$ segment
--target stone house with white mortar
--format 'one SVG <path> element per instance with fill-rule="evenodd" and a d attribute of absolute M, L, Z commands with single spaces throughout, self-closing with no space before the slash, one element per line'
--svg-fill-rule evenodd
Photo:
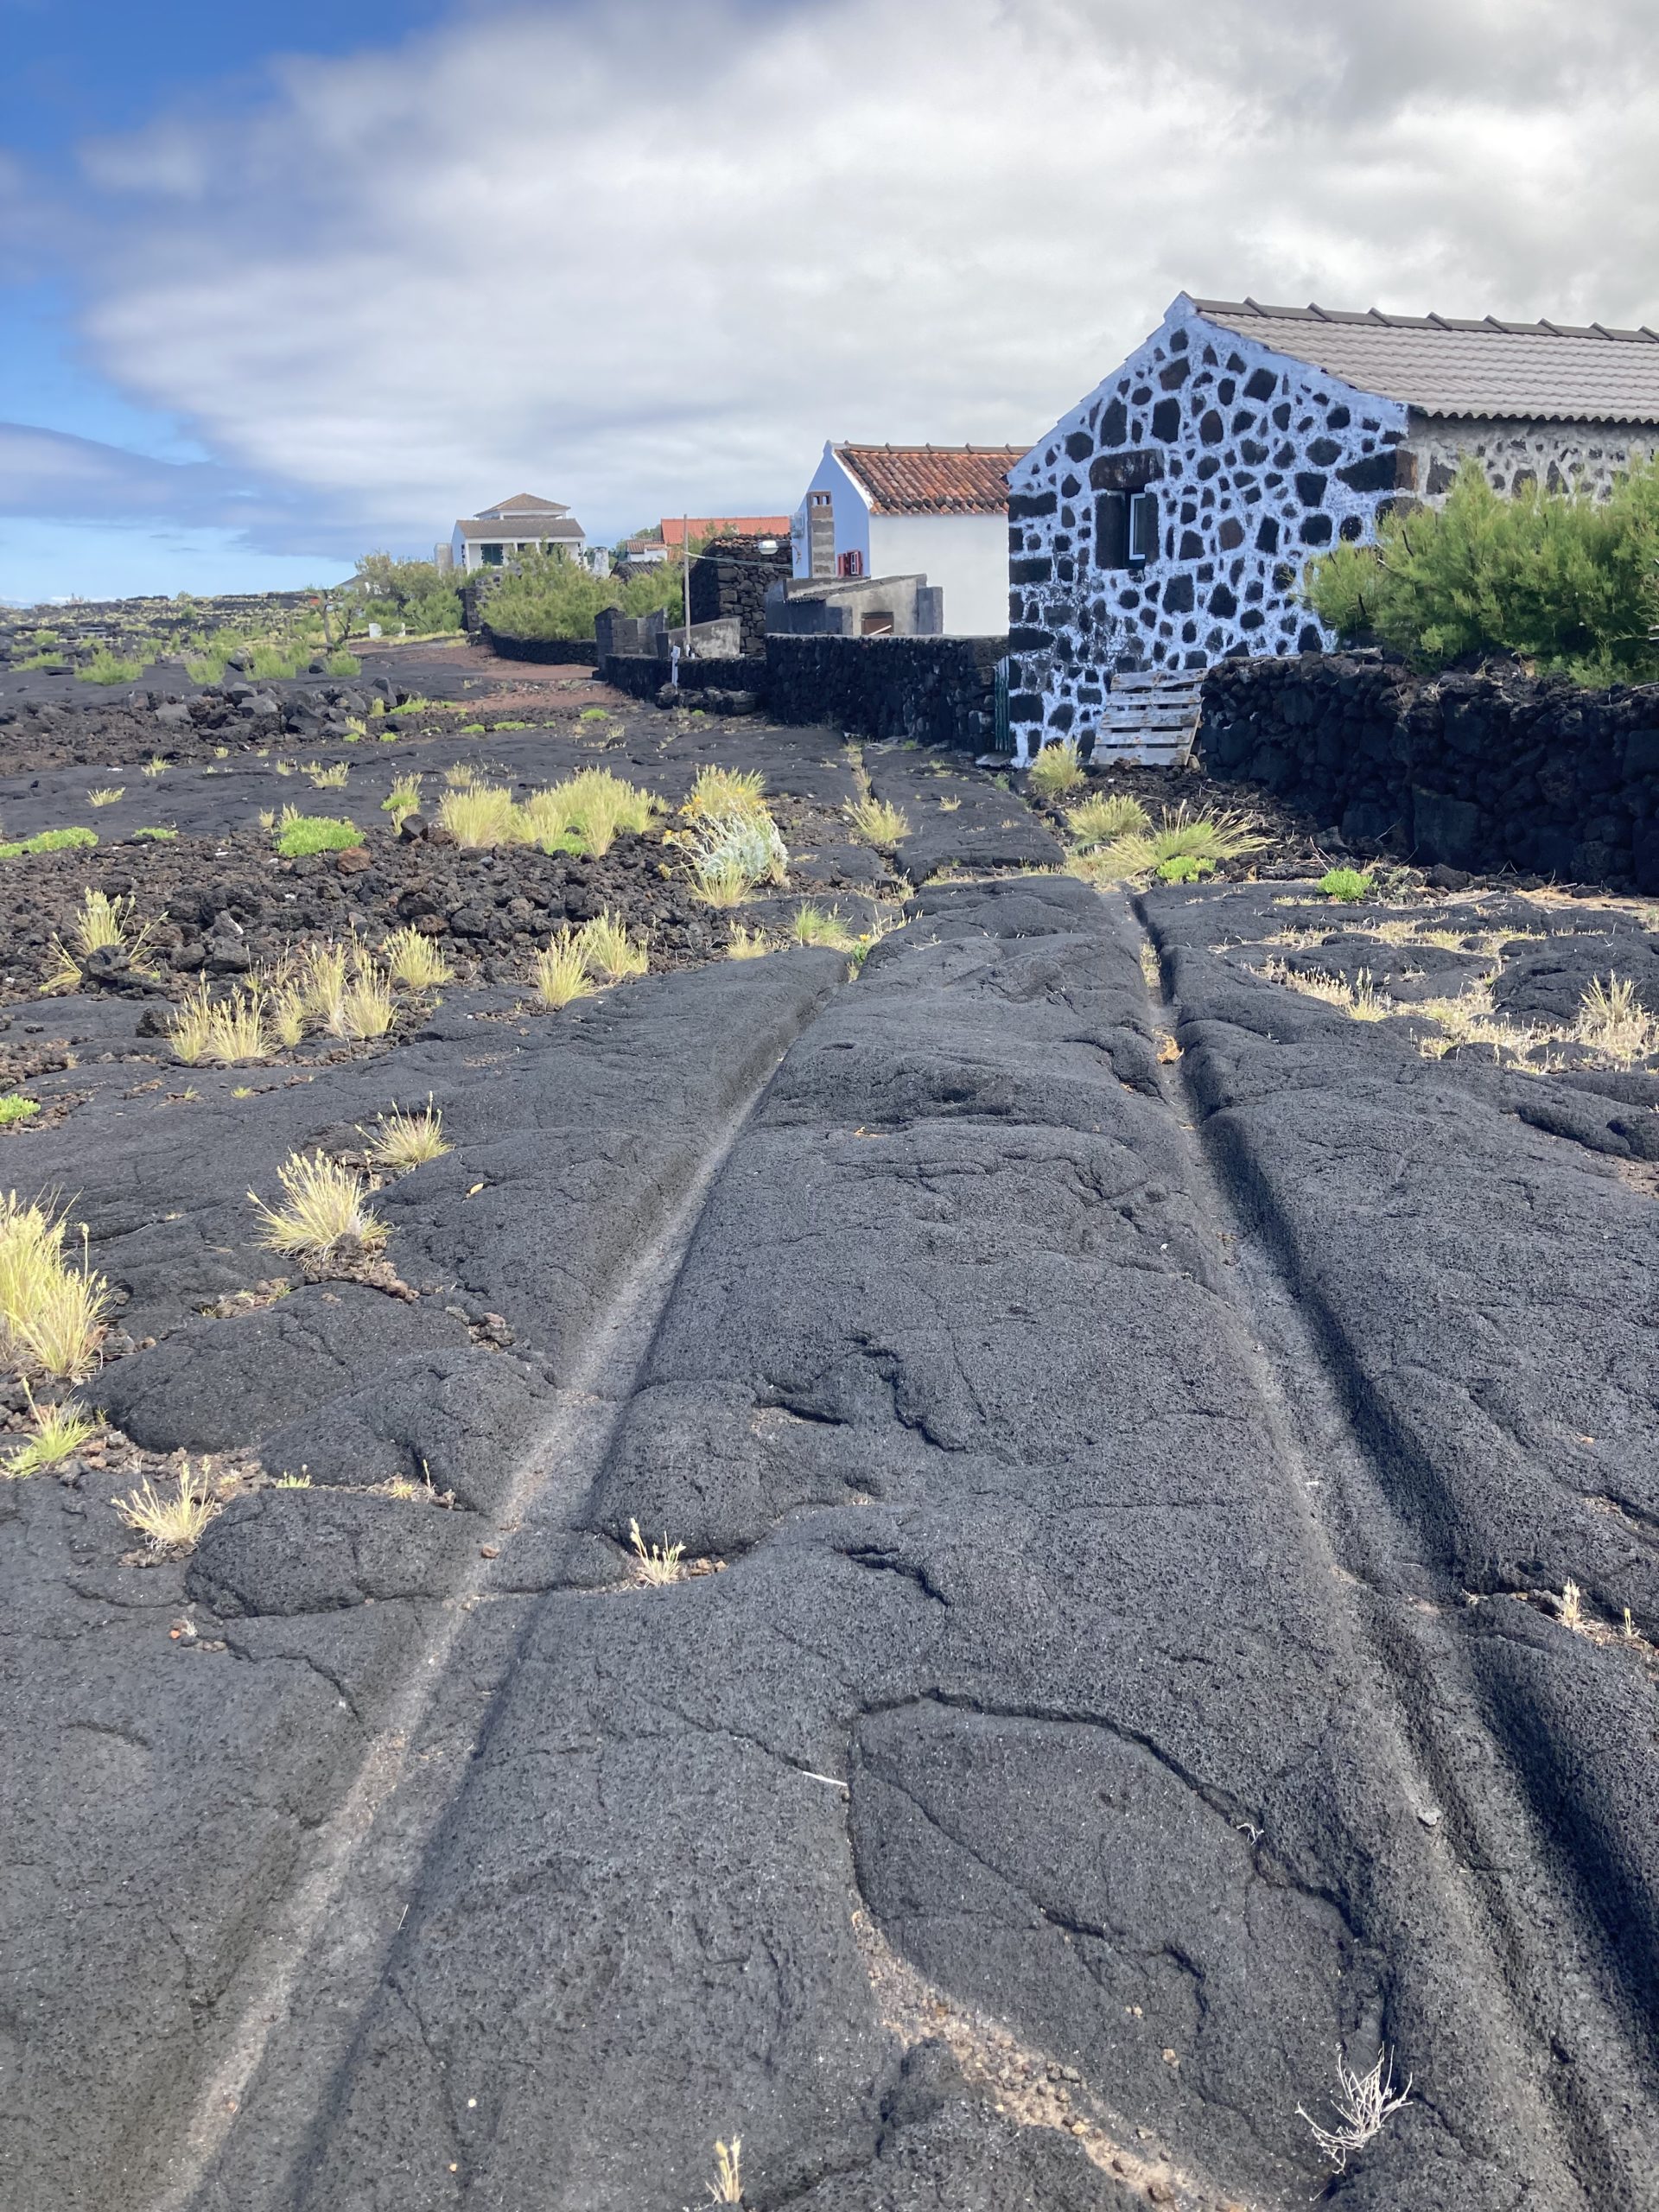
<path fill-rule="evenodd" d="M 1180 293 L 1160 327 L 1009 472 L 1010 720 L 1018 737 L 1095 732 L 1114 676 L 1198 671 L 1234 652 L 1274 655 L 1327 649 L 1334 642 L 1300 597 L 1304 563 L 1335 543 L 1370 539 L 1389 507 L 1444 497 L 1464 455 L 1473 455 L 1503 492 L 1533 480 L 1605 491 L 1618 472 L 1659 450 L 1659 333 L 1650 330 L 1347 312 L 1197 299 Z"/>

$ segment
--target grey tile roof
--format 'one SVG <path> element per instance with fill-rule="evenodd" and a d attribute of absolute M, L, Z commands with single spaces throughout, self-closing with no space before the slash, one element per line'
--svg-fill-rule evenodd
<path fill-rule="evenodd" d="M 564 540 L 584 537 L 582 528 L 575 519 L 522 512 L 499 520 L 463 518 L 455 524 L 464 539 L 495 542 L 517 542 L 520 540 Z"/>
<path fill-rule="evenodd" d="M 1207 320 L 1327 371 L 1358 389 L 1407 404 L 1427 415 L 1659 425 L 1659 334 L 1653 330 L 1456 318 L 1266 306 L 1256 302 L 1195 299 L 1192 304 Z"/>

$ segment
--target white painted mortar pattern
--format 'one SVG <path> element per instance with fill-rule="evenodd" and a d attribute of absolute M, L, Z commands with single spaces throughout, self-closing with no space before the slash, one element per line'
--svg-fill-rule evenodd
<path fill-rule="evenodd" d="M 1330 649 L 1337 642 L 1299 597 L 1305 561 L 1339 540 L 1369 541 L 1391 505 L 1443 498 L 1464 454 L 1473 454 L 1505 493 L 1535 478 L 1553 489 L 1576 483 L 1604 494 L 1618 472 L 1654 451 L 1655 435 L 1603 424 L 1429 417 L 1209 321 L 1177 301 L 1160 330 L 1071 412 L 1010 474 L 1010 686 L 1013 723 L 1082 734 L 1092 730 L 1115 669 L 1199 669 L 1237 650 L 1262 656 Z M 1095 556 L 1102 492 L 1144 486 L 1158 497 L 1157 549 L 1141 567 L 1101 569 Z"/>
<path fill-rule="evenodd" d="M 1407 409 L 1179 309 L 1010 474 L 1010 642 L 1014 719 L 1080 732 L 1091 728 L 1115 667 L 1200 668 L 1235 650 L 1284 654 L 1333 642 L 1294 595 L 1302 562 L 1334 541 L 1373 536 L 1377 511 L 1395 494 L 1395 448 L 1406 436 Z M 1155 554 L 1135 569 L 1095 565 L 1097 499 L 1139 474 L 1159 499 Z"/>

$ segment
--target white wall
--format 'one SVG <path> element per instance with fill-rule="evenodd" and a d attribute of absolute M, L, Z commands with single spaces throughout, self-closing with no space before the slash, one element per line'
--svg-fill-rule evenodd
<path fill-rule="evenodd" d="M 929 583 L 944 588 L 944 627 L 945 634 L 963 636 L 1001 636 L 1008 627 L 1008 524 L 1005 514 L 988 516 L 870 516 L 869 573 L 882 575 L 925 572 Z"/>
<path fill-rule="evenodd" d="M 865 575 L 878 573 L 872 566 L 870 537 L 872 520 L 865 494 L 827 443 L 817 470 L 799 505 L 803 517 L 810 506 L 810 493 L 827 489 L 832 495 L 836 562 L 847 552 L 855 550 L 862 555 Z M 804 536 L 792 537 L 793 573 L 798 578 L 810 575 L 809 544 Z M 1002 589 L 1006 601 L 1006 574 Z"/>

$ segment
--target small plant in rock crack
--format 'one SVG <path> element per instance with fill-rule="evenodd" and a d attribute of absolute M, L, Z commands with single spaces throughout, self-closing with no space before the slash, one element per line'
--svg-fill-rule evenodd
<path fill-rule="evenodd" d="M 728 959 L 744 961 L 765 957 L 772 948 L 764 932 L 739 925 L 734 927 L 726 949 L 726 956 Z M 3 1108 L 3 1102 L 0 1100 L 0 1109 Z"/>
<path fill-rule="evenodd" d="M 82 982 L 84 963 L 97 950 L 124 947 L 130 964 L 135 964 L 150 940 L 149 925 L 131 931 L 135 903 L 131 896 L 110 896 L 100 890 L 88 888 L 69 930 L 69 944 L 54 934 L 48 950 L 56 965 L 41 989 L 45 994 L 73 992 Z"/>
<path fill-rule="evenodd" d="M 1381 1021 L 1400 1012 L 1402 1008 L 1375 986 L 1370 971 L 1361 969 L 1351 984 L 1342 977 L 1321 971 L 1304 972 L 1291 969 L 1281 963 L 1271 962 L 1262 971 L 1268 980 L 1344 1011 L 1357 1021 Z"/>
<path fill-rule="evenodd" d="M 20 1127 L 37 1116 L 41 1109 L 38 1102 L 16 1093 L 0 1096 L 0 1132 Z"/>
<path fill-rule="evenodd" d="M 269 1205 L 251 1189 L 247 1194 L 264 1224 L 261 1241 L 268 1249 L 320 1262 L 378 1250 L 385 1245 L 389 1231 L 368 1204 L 368 1192 L 360 1175 L 320 1151 L 311 1154 L 295 1154 L 277 1170 L 283 1197 L 276 1206 Z"/>
<path fill-rule="evenodd" d="M 595 995 L 596 987 L 588 973 L 584 950 L 568 928 L 563 928 L 533 957 L 529 981 L 541 1006 L 549 1010 L 558 1010 L 577 1000 Z"/>
<path fill-rule="evenodd" d="M 419 811 L 423 779 L 420 773 L 415 772 L 400 777 L 393 785 L 387 798 L 381 803 L 381 810 L 390 813 L 398 826 L 408 815 Z"/>
<path fill-rule="evenodd" d="M 798 944 L 824 947 L 840 952 L 850 952 L 857 940 L 838 913 L 808 902 L 798 907 L 790 921 L 791 936 Z"/>
<path fill-rule="evenodd" d="M 1041 798 L 1058 799 L 1079 788 L 1086 779 L 1077 740 L 1068 737 L 1043 746 L 1028 770 L 1028 785 Z"/>
<path fill-rule="evenodd" d="M 376 1129 L 372 1135 L 368 1158 L 376 1167 L 397 1175 L 448 1154 L 453 1148 L 442 1134 L 442 1112 L 432 1105 L 429 1094 L 428 1107 L 413 1114 L 394 1107 L 389 1114 L 379 1115 Z"/>
<path fill-rule="evenodd" d="M 1583 992 L 1573 1033 L 1579 1041 L 1619 1064 L 1628 1067 L 1659 1051 L 1659 1021 L 1640 1003 L 1633 981 L 1610 972 L 1605 984 L 1598 976 Z"/>
<path fill-rule="evenodd" d="M 1348 868 L 1338 867 L 1328 870 L 1314 885 L 1317 891 L 1338 903 L 1358 903 L 1370 895 L 1374 887 L 1372 875 Z"/>
<path fill-rule="evenodd" d="M 346 985 L 327 1026 L 331 1033 L 350 1040 L 365 1040 L 384 1036 L 390 1031 L 397 1009 L 389 980 L 377 970 L 365 965 Z"/>
<path fill-rule="evenodd" d="M 389 933 L 381 947 L 381 955 L 393 980 L 407 988 L 424 991 L 452 982 L 454 969 L 435 941 L 411 926 L 404 926 Z"/>
<path fill-rule="evenodd" d="M 1318 2147 L 1336 2172 L 1345 2171 L 1349 2158 L 1375 2139 L 1388 2119 L 1410 2101 L 1411 2076 L 1397 2094 L 1393 2088 L 1391 2053 L 1379 2050 L 1374 2066 L 1363 2075 L 1351 2071 L 1340 2050 L 1337 2059 L 1338 2089 L 1330 2100 L 1337 2120 L 1333 2127 L 1315 2120 L 1300 2104 L 1296 2111 L 1308 2124 Z"/>
<path fill-rule="evenodd" d="M 633 1572 L 638 1580 L 652 1586 L 665 1586 L 682 1579 L 685 1572 L 681 1564 L 684 1547 L 683 1543 L 669 1544 L 665 1531 L 661 1545 L 645 1543 L 637 1518 L 631 1518 L 629 1529 L 631 1548 L 634 1554 Z"/>
<path fill-rule="evenodd" d="M 1160 881 L 1168 884 L 1176 884 L 1196 881 L 1214 871 L 1214 861 L 1198 855 L 1182 854 L 1173 855 L 1159 863 L 1154 874 Z"/>
<path fill-rule="evenodd" d="M 60 1207 L 42 1199 L 25 1203 L 10 1191 L 0 1195 L 0 1357 L 20 1373 L 41 1373 L 67 1382 L 81 1380 L 97 1366 L 111 1294 L 106 1279 L 90 1269 L 88 1231 L 82 1225 L 79 1267 L 65 1251 L 68 1224 Z"/>
<path fill-rule="evenodd" d="M 0 1465 L 0 1478 L 20 1480 L 63 1464 L 98 1432 L 100 1420 L 71 1400 L 38 1407 L 25 1386 L 35 1429 L 22 1448 Z"/>
<path fill-rule="evenodd" d="M 877 850 L 889 853 L 911 833 L 911 826 L 902 809 L 892 804 L 867 796 L 843 807 L 843 814 L 855 838 Z"/>
<path fill-rule="evenodd" d="M 99 808 L 113 804 L 121 800 L 124 795 L 124 786 L 119 787 L 100 787 L 90 789 L 87 793 L 89 805 Z"/>
<path fill-rule="evenodd" d="M 347 785 L 349 775 L 349 764 L 339 762 L 330 765 L 313 764 L 307 770 L 308 776 L 315 788 L 343 788 Z"/>
<path fill-rule="evenodd" d="M 1151 818 L 1140 801 L 1128 793 L 1096 793 L 1067 811 L 1066 822 L 1077 848 L 1085 850 L 1103 845 L 1122 836 L 1145 834 L 1151 830 Z"/>
<path fill-rule="evenodd" d="M 141 772 L 148 778 L 155 779 L 162 776 L 168 772 L 168 763 L 163 756 L 156 754 L 151 756 L 143 765 Z"/>
<path fill-rule="evenodd" d="M 715 2148 L 715 2180 L 705 2184 L 707 2195 L 716 2204 L 741 2206 L 743 2200 L 743 2184 L 741 2174 L 742 2139 L 734 2136 L 730 2142 L 717 2140 Z"/>
<path fill-rule="evenodd" d="M 194 1474 L 188 1459 L 180 1465 L 177 1493 L 169 1497 L 156 1490 L 149 1477 L 124 1498 L 111 1501 L 124 1524 L 144 1537 L 149 1550 L 164 1556 L 179 1556 L 193 1549 L 211 1520 L 222 1510 L 222 1503 L 206 1480 Z"/>
<path fill-rule="evenodd" d="M 1090 880 L 1131 880 L 1156 874 L 1170 861 L 1191 857 L 1211 870 L 1227 861 L 1245 857 L 1262 848 L 1266 841 L 1249 828 L 1249 817 L 1234 810 L 1193 816 L 1184 803 L 1175 809 L 1164 809 L 1160 823 L 1150 830 L 1124 831 L 1097 851 L 1074 854 L 1068 864 L 1071 870 Z"/>

